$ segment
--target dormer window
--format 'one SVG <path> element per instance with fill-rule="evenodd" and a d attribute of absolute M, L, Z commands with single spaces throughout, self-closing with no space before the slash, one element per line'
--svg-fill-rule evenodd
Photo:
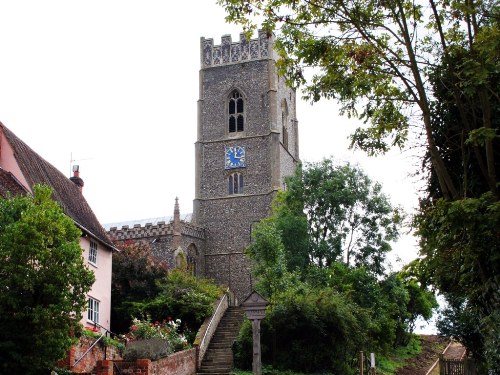
<path fill-rule="evenodd" d="M 229 133 L 241 132 L 244 131 L 244 101 L 242 96 L 238 90 L 234 90 L 231 94 L 229 99 L 228 108 L 228 129 Z"/>

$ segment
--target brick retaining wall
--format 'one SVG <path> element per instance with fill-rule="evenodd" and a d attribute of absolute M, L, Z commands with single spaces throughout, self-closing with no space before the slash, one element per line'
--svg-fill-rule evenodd
<path fill-rule="evenodd" d="M 85 355 L 76 366 L 73 366 L 76 360 L 78 360 L 90 347 L 94 343 L 96 339 L 85 336 L 81 336 L 79 343 L 70 349 L 66 358 L 62 361 L 58 363 L 58 367 L 69 369 L 74 373 L 86 373 L 90 372 L 95 368 L 96 364 L 99 360 L 110 359 L 121 359 L 119 351 L 116 347 L 109 346 L 107 347 L 101 342 L 95 345 L 90 352 Z"/>
<path fill-rule="evenodd" d="M 196 348 L 182 351 L 156 361 L 152 361 L 148 359 L 139 359 L 135 361 L 126 361 L 118 360 L 114 361 L 119 368 L 122 374 L 133 375 L 192 375 L 196 373 Z M 113 375 L 113 361 L 98 361 L 97 366 L 97 375 Z"/>

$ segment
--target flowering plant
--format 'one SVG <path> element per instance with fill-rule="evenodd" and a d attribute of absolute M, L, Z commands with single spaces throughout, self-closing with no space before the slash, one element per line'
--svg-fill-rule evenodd
<path fill-rule="evenodd" d="M 170 316 L 167 320 L 163 320 L 161 323 L 158 321 L 152 322 L 149 316 L 144 321 L 136 318 L 133 319 L 130 331 L 126 336 L 127 341 L 143 340 L 148 339 L 161 339 L 167 341 L 169 347 L 171 352 L 174 352 L 186 349 L 190 347 L 186 338 L 179 330 L 181 323 L 180 319 L 173 320 Z"/>

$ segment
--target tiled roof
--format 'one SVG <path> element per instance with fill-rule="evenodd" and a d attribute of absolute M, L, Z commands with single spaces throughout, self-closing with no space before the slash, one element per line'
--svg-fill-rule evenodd
<path fill-rule="evenodd" d="M 6 198 L 10 195 L 23 195 L 27 193 L 27 191 L 19 181 L 15 178 L 13 174 L 0 168 L 0 196 Z"/>
<path fill-rule="evenodd" d="M 13 149 L 14 155 L 21 170 L 29 185 L 32 186 L 37 183 L 42 183 L 50 186 L 54 189 L 53 197 L 62 207 L 66 215 L 72 218 L 81 229 L 88 233 L 107 245 L 112 246 L 112 243 L 103 227 L 101 225 L 82 194 L 78 187 L 56 168 L 41 157 L 0 122 L 0 126 L 9 143 Z"/>

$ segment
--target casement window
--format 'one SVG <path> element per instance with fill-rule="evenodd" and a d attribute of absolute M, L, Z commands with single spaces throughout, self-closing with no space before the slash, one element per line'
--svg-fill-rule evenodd
<path fill-rule="evenodd" d="M 234 90 L 231 94 L 229 98 L 228 107 L 228 129 L 229 133 L 241 132 L 244 131 L 244 124 L 245 120 L 244 115 L 244 101 L 242 96 L 238 90 Z"/>
<path fill-rule="evenodd" d="M 234 173 L 230 175 L 229 174 L 228 187 L 228 191 L 229 195 L 238 194 L 239 194 L 243 193 L 244 187 L 244 178 L 242 174 L 240 173 Z"/>
<path fill-rule="evenodd" d="M 97 243 L 91 240 L 90 243 L 88 259 L 89 262 L 95 264 L 97 263 L 97 254 L 98 248 Z"/>
<path fill-rule="evenodd" d="M 99 301 L 91 297 L 89 297 L 88 302 L 87 316 L 87 320 L 92 322 L 95 323 L 99 323 Z"/>

